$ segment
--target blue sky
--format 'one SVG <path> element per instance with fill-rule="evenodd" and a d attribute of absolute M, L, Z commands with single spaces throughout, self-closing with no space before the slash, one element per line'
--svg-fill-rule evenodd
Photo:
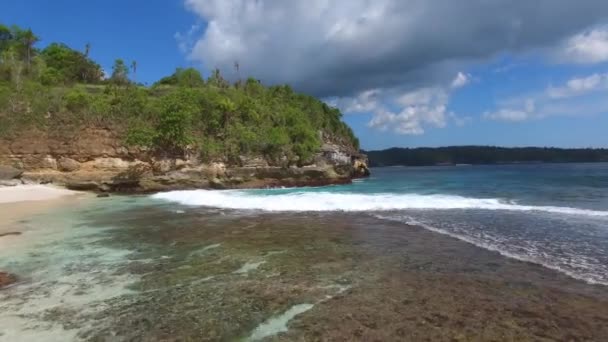
<path fill-rule="evenodd" d="M 438 146 L 467 144 L 517 146 L 608 147 L 608 6 L 604 1 L 583 0 L 576 4 L 571 1 L 557 0 L 532 8 L 521 3 L 499 0 L 490 3 L 472 0 L 452 3 L 436 0 L 407 3 L 396 0 L 359 0 L 326 2 L 297 0 L 286 2 L 233 0 L 117 1 L 20 0 L 4 2 L 0 15 L 0 22 L 32 28 L 42 38 L 39 47 L 58 40 L 76 48 L 83 48 L 87 41 L 92 45 L 91 56 L 109 71 L 115 58 L 138 62 L 137 82 L 151 83 L 169 74 L 177 67 L 194 66 L 207 74 L 211 68 L 218 67 L 231 79 L 234 61 L 239 61 L 242 71 L 269 84 L 288 83 L 298 90 L 313 94 L 342 109 L 366 150 L 397 146 Z M 470 16 L 482 10 L 486 16 Z"/>
<path fill-rule="evenodd" d="M 24 27 L 29 27 L 41 37 L 40 48 L 52 42 L 63 42 L 73 48 L 82 49 L 88 41 L 91 45 L 91 57 L 103 66 L 105 70 L 110 70 L 114 60 L 119 57 L 127 61 L 137 60 L 138 65 L 138 82 L 152 82 L 173 72 L 176 67 L 192 65 L 178 48 L 174 35 L 178 32 L 186 30 L 199 19 L 185 8 L 181 1 L 110 0 L 98 1 L 55 0 L 49 1 L 16 0 L 4 2 L 0 15 L 0 21 L 6 24 L 14 24 Z"/>

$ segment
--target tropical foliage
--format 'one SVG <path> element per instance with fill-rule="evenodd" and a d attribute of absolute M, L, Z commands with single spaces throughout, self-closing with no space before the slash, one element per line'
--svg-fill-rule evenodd
<path fill-rule="evenodd" d="M 163 78 L 148 88 L 132 80 L 137 70 L 137 63 L 116 59 L 109 77 L 105 76 L 100 66 L 89 57 L 91 45 L 87 44 L 82 52 L 60 43 L 52 43 L 40 50 L 35 45 L 40 39 L 29 30 L 0 25 L 0 135 L 6 136 L 34 126 L 38 129 L 78 129 L 84 126 L 98 126 L 109 127 L 124 137 L 128 144 L 170 152 L 198 151 L 203 158 L 238 162 L 240 157 L 245 155 L 263 155 L 270 161 L 286 164 L 304 164 L 310 161 L 324 139 L 358 148 L 358 142 L 350 128 L 342 120 L 340 111 L 311 96 L 297 93 L 285 85 L 267 87 L 252 78 L 232 83 L 223 78 L 220 71 L 215 69 L 206 81 L 195 68 L 178 69 L 171 75 Z"/>

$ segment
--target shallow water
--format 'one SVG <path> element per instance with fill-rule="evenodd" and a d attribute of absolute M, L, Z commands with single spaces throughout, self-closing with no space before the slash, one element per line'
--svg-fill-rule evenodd
<path fill-rule="evenodd" d="M 192 206 L 277 212 L 318 212 L 335 211 L 368 213 L 382 219 L 420 225 L 517 259 L 537 263 L 591 283 L 608 284 L 608 164 L 545 164 L 541 165 L 468 166 L 456 167 L 388 168 L 374 169 L 371 179 L 361 180 L 352 185 L 302 189 L 284 189 L 233 191 L 180 191 L 158 194 L 154 198 Z"/>
<path fill-rule="evenodd" d="M 96 203 L 87 198 L 74 207 L 66 208 L 55 208 L 47 212 L 14 223 L 12 229 L 22 233 L 9 244 L 5 244 L 0 251 L 0 269 L 18 275 L 20 282 L 0 292 L 0 340 L 13 341 L 27 341 L 71 340 L 76 338 L 76 334 L 81 328 L 105 323 L 100 321 L 96 322 L 88 320 L 90 316 L 103 309 L 107 300 L 132 293 L 127 287 L 138 279 L 134 275 L 116 272 L 127 260 L 132 251 L 124 249 L 114 249 L 103 242 L 108 238 L 110 227 L 87 225 L 83 217 L 83 212 L 104 208 L 106 204 Z M 57 315 L 57 320 L 48 318 Z"/>

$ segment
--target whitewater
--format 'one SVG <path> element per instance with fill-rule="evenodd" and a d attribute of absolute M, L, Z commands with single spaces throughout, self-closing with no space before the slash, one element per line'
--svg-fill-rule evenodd
<path fill-rule="evenodd" d="M 447 195 L 391 194 L 350 194 L 323 192 L 294 192 L 289 194 L 261 195 L 252 192 L 231 190 L 224 191 L 202 190 L 193 190 L 189 191 L 177 191 L 155 194 L 152 198 L 170 201 L 189 206 L 201 206 L 226 209 L 259 210 L 275 212 L 335 211 L 352 212 L 385 211 L 412 209 L 475 209 L 525 211 L 537 211 L 561 214 L 608 217 L 608 211 L 599 211 L 566 207 L 520 205 L 512 201 L 494 198 L 468 198 L 459 196 Z"/>

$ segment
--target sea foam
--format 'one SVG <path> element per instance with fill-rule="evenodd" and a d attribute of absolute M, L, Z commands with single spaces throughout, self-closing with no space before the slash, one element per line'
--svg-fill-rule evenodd
<path fill-rule="evenodd" d="M 451 195 L 389 194 L 384 193 L 366 194 L 319 192 L 300 192 L 273 194 L 261 194 L 251 191 L 228 190 L 224 191 L 202 190 L 193 190 L 189 191 L 174 191 L 156 194 L 152 196 L 153 198 L 177 203 L 190 206 L 200 206 L 227 209 L 245 209 L 281 212 L 332 211 L 354 212 L 403 210 L 410 209 L 476 209 L 522 211 L 539 211 L 560 214 L 608 217 L 608 211 L 600 211 L 576 208 L 551 206 L 537 206 L 523 205 L 495 198 L 473 198 Z"/>

